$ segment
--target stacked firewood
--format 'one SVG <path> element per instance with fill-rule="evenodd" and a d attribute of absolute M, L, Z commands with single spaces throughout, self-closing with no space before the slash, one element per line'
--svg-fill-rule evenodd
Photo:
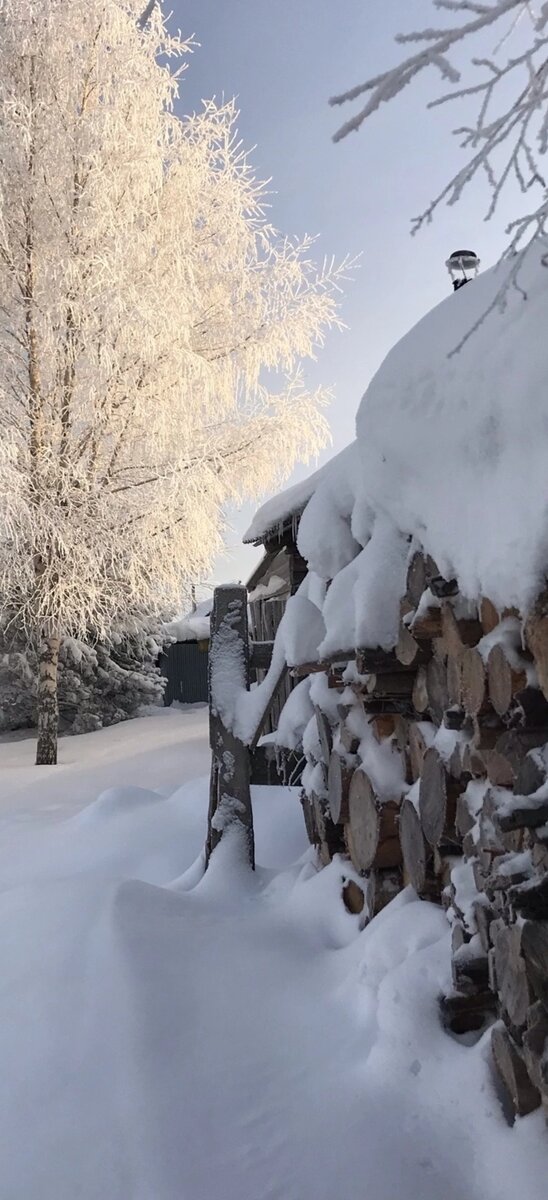
<path fill-rule="evenodd" d="M 548 597 L 543 597 L 524 623 L 515 609 L 498 612 L 487 598 L 476 606 L 461 598 L 455 580 L 443 578 L 431 558 L 418 553 L 411 560 L 401 610 L 398 641 L 391 651 L 365 649 L 333 657 L 329 663 L 310 665 L 310 694 L 315 710 L 303 742 L 307 763 L 303 778 L 303 808 L 308 834 L 325 865 L 337 854 L 347 855 L 363 883 L 345 888 L 345 903 L 367 919 L 377 913 L 405 884 L 412 884 L 419 896 L 444 905 L 451 925 L 453 989 L 440 1000 L 443 1022 L 456 1035 L 479 1033 L 491 1022 L 493 1058 L 500 1081 L 515 1113 L 524 1114 L 543 1104 L 548 1115 Z"/>

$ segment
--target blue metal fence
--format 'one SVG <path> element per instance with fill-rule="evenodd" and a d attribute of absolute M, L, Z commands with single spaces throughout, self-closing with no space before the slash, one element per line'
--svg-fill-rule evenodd
<path fill-rule="evenodd" d="M 174 642 L 161 657 L 160 668 L 167 680 L 163 703 L 168 707 L 174 701 L 185 703 L 208 702 L 208 642 Z"/>

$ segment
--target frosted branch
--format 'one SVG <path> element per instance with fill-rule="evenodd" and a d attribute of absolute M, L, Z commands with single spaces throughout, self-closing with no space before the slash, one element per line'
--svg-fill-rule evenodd
<path fill-rule="evenodd" d="M 44 625 L 78 637 L 92 627 L 100 636 L 118 622 L 177 607 L 188 581 L 205 574 L 220 544 L 225 506 L 281 485 L 295 461 L 316 455 L 329 436 L 323 410 L 328 394 L 305 387 L 301 365 L 319 350 L 329 329 L 339 329 L 338 293 L 351 264 L 314 263 L 311 240 L 282 238 L 266 219 L 267 186 L 256 178 L 237 136 L 235 105 L 207 102 L 199 112 L 181 121 L 173 112 L 178 73 L 166 65 L 187 55 L 191 44 L 168 32 L 159 6 L 136 0 L 43 1 L 29 22 L 26 3 L 4 0 L 0 8 L 3 61 L 0 83 L 0 180 L 0 613 L 32 630 Z"/>
<path fill-rule="evenodd" d="M 523 195 L 536 185 L 543 190 L 542 203 L 529 214 L 513 223 L 510 249 L 515 249 L 521 236 L 543 231 L 548 210 L 545 178 L 536 159 L 546 153 L 548 145 L 548 4 L 543 3 L 538 12 L 525 0 L 492 0 L 491 4 L 473 3 L 468 0 L 434 0 L 435 9 L 462 16 L 462 21 L 445 29 L 430 27 L 420 31 L 401 34 L 395 40 L 400 44 L 425 43 L 424 48 L 400 62 L 397 66 L 332 99 L 331 104 L 344 104 L 370 92 L 368 103 L 336 132 L 335 141 L 358 129 L 382 104 L 393 99 L 424 70 L 434 67 L 454 85 L 450 91 L 431 100 L 428 107 L 432 108 L 453 101 L 477 96 L 480 102 L 475 124 L 453 131 L 462 139 L 461 146 L 475 151 L 411 225 L 413 233 L 430 221 L 441 203 L 455 204 L 467 185 L 481 172 L 487 178 L 492 194 L 485 219 L 490 219 L 510 178 L 515 178 Z M 524 51 L 499 65 L 492 57 L 470 57 L 470 67 L 485 74 L 477 81 L 460 86 L 460 73 L 451 60 L 451 51 L 460 44 L 472 45 L 473 39 L 494 26 L 503 31 L 493 53 L 498 55 L 503 45 L 511 41 L 513 30 L 522 17 L 528 17 L 531 29 L 530 43 Z M 505 29 L 504 19 L 509 17 L 510 25 Z"/>

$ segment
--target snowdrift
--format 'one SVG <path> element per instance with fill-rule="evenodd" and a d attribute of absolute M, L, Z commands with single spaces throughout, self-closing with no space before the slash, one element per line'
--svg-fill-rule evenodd
<path fill-rule="evenodd" d="M 300 1200 L 332 1200 L 336 1195 L 367 1195 L 370 1200 L 516 1200 L 543 1200 L 548 1159 L 537 1114 L 508 1129 L 491 1077 L 484 1038 L 472 1047 L 447 1036 L 438 1019 L 438 995 L 448 987 L 447 926 L 440 909 L 417 902 L 409 889 L 367 929 L 342 904 L 341 885 L 354 872 L 340 859 L 320 873 L 306 842 L 297 797 L 292 789 L 254 789 L 258 871 L 241 871 L 228 838 L 222 842 L 205 877 L 199 851 L 206 823 L 208 781 L 189 779 L 168 797 L 152 788 L 135 790 L 130 743 L 116 765 L 118 785 L 71 818 L 47 823 L 37 772 L 22 828 L 18 810 L 4 818 L 0 860 L 0 1041 L 1 1189 L 7 1200 Z M 109 739 L 101 733 L 87 737 L 87 775 L 100 768 Z M 157 718 L 141 723 L 160 786 L 165 747 L 152 741 Z M 73 808 L 79 808 L 79 775 L 73 770 Z M 17 767 L 10 765 L 12 787 L 18 788 Z M 189 714 L 178 714 L 181 737 Z M 0 765 L 5 766 L 8 748 L 0 746 Z M 202 746 L 207 749 L 206 719 L 203 715 Z"/>
<path fill-rule="evenodd" d="M 514 283 L 515 260 L 506 260 L 450 296 L 423 318 L 392 350 L 366 390 L 357 415 L 357 440 L 307 480 L 266 503 L 256 516 L 244 540 L 258 540 L 293 515 L 300 517 L 298 545 L 313 574 L 333 582 L 322 612 L 325 624 L 319 654 L 356 645 L 386 646 L 395 640 L 399 615 L 396 600 L 403 593 L 408 545 L 411 540 L 433 558 L 446 579 L 456 578 L 461 596 L 474 601 L 487 596 L 498 609 L 514 607 L 526 614 L 542 587 L 548 560 L 548 396 L 548 269 L 545 263 L 548 244 L 540 240 L 527 251 Z M 382 572 L 382 597 L 378 596 L 378 572 Z"/>

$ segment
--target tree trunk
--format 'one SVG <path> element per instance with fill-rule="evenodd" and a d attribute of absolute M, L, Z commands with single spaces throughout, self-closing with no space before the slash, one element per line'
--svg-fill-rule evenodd
<path fill-rule="evenodd" d="M 39 658 L 38 699 L 38 738 L 36 756 L 36 765 L 53 765 L 57 764 L 58 706 L 57 683 L 60 640 L 59 636 L 46 636 L 41 639 Z"/>

